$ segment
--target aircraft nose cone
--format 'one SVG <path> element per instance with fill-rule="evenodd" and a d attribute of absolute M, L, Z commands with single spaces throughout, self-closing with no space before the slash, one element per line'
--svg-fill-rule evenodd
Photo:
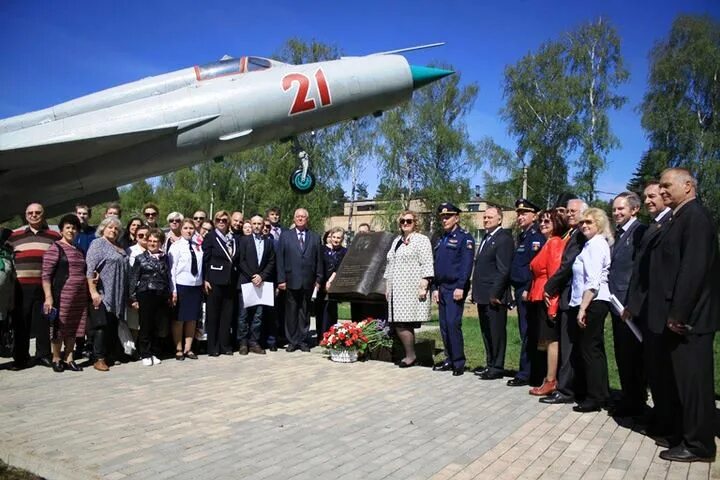
<path fill-rule="evenodd" d="M 413 89 L 417 89 L 428 84 L 455 73 L 454 71 L 431 67 L 411 65 L 410 66 L 413 82 Z"/>

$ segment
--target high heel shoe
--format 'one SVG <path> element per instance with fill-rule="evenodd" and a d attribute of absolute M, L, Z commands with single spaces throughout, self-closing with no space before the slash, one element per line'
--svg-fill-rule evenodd
<path fill-rule="evenodd" d="M 64 366 L 62 361 L 53 361 L 52 364 L 52 370 L 55 372 L 60 373 L 64 371 Z"/>
<path fill-rule="evenodd" d="M 541 386 L 532 388 L 529 390 L 529 394 L 535 396 L 546 396 L 552 394 L 557 388 L 557 380 L 549 381 L 545 378 Z"/>
<path fill-rule="evenodd" d="M 407 368 L 415 366 L 417 359 L 415 359 L 411 362 L 407 363 L 403 360 L 401 360 L 398 366 L 400 367 L 398 368 Z"/>
<path fill-rule="evenodd" d="M 79 366 L 73 359 L 73 361 L 67 362 L 63 362 L 65 369 L 72 371 L 77 372 L 83 371 L 83 367 Z"/>

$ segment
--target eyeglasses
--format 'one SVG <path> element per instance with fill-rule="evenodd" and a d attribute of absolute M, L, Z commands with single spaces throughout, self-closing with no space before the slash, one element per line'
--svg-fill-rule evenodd
<path fill-rule="evenodd" d="M 227 223 L 228 221 L 228 219 L 226 218 L 216 218 L 215 221 L 215 223 Z"/>
<path fill-rule="evenodd" d="M 26 215 L 31 216 L 35 215 L 35 216 L 44 214 L 43 213 L 43 211 L 28 211 L 27 210 Z"/>
<path fill-rule="evenodd" d="M 263 225 L 263 229 L 271 229 L 271 225 L 268 224 L 264 224 L 266 225 Z"/>
<path fill-rule="evenodd" d="M 414 223 L 414 220 L 412 219 L 400 219 L 399 222 L 400 225 L 410 225 Z"/>
<path fill-rule="evenodd" d="M 136 234 L 136 238 L 139 239 L 144 239 L 146 235 L 143 233 L 139 234 Z"/>
<path fill-rule="evenodd" d="M 157 212 L 144 212 L 144 216 L 149 217 L 153 217 L 157 216 Z"/>
<path fill-rule="evenodd" d="M 550 224 L 552 223 L 550 219 L 548 218 L 544 218 L 540 220 L 541 225 L 542 224 L 546 224 L 544 223 Z"/>
<path fill-rule="evenodd" d="M 595 221 L 590 219 L 584 219 L 579 222 L 579 224 L 584 225 L 590 225 L 595 224 Z"/>
<path fill-rule="evenodd" d="M 175 218 L 177 219 L 172 219 L 168 222 L 171 223 L 178 223 L 182 220 Z"/>
<path fill-rule="evenodd" d="M 205 217 L 193 217 L 193 220 L 200 221 L 206 220 L 205 219 Z"/>

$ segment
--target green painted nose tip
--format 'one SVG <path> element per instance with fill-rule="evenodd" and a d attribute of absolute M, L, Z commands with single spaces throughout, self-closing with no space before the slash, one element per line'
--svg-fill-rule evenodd
<path fill-rule="evenodd" d="M 417 89 L 428 84 L 455 73 L 454 71 L 431 67 L 411 65 L 410 66 L 413 82 L 413 89 Z"/>

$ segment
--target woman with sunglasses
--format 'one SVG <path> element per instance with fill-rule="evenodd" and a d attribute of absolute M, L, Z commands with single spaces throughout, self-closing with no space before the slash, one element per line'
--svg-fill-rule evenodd
<path fill-rule="evenodd" d="M 215 228 L 206 235 L 202 243 L 203 256 L 202 261 L 203 265 L 202 272 L 204 283 L 204 289 L 207 296 L 206 313 L 207 350 L 209 356 L 218 356 L 222 353 L 228 355 L 234 354 L 230 340 L 230 327 L 236 290 L 235 262 L 238 251 L 235 239 L 229 228 L 230 214 L 223 209 L 215 213 L 214 220 Z"/>
<path fill-rule="evenodd" d="M 414 212 L 405 211 L 398 218 L 400 234 L 393 242 L 387 256 L 387 263 L 384 277 L 386 281 L 386 295 L 389 305 L 389 319 L 402 343 L 406 354 L 399 364 L 400 369 L 413 366 L 416 362 L 414 329 L 420 327 L 421 323 L 430 320 L 431 303 L 428 299 L 428 287 L 434 275 L 432 247 L 429 238 L 419 232 L 418 218 Z"/>
<path fill-rule="evenodd" d="M 145 223 L 152 228 L 159 228 L 158 224 L 159 208 L 153 203 L 147 203 L 143 208 L 143 215 L 145 218 Z"/>
<path fill-rule="evenodd" d="M 147 225 L 143 224 L 136 229 L 135 235 L 136 243 L 127 250 L 129 267 L 132 268 L 134 264 L 136 257 L 142 254 L 147 248 L 147 236 L 150 229 Z M 138 311 L 135 309 L 127 308 L 125 317 L 128 327 L 131 331 L 134 338 L 137 339 L 138 333 L 140 328 Z"/>
<path fill-rule="evenodd" d="M 599 411 L 605 404 L 609 396 L 607 363 L 604 345 L 604 322 L 609 310 L 610 294 L 608 284 L 608 275 L 611 262 L 610 246 L 614 241 L 607 215 L 602 209 L 590 208 L 585 211 L 579 225 L 581 232 L 586 238 L 586 242 L 572 265 L 572 274 L 569 319 L 577 321 L 579 327 L 577 342 L 582 360 L 581 367 L 585 372 L 587 397 L 572 409 L 578 412 L 588 412 Z M 582 371 L 578 377 L 582 379 Z"/>
<path fill-rule="evenodd" d="M 560 267 L 563 252 L 567 239 L 563 238 L 569 227 L 565 218 L 558 210 L 546 210 L 540 212 L 540 232 L 546 237 L 546 242 L 530 263 L 532 282 L 528 294 L 528 320 L 534 324 L 534 329 L 538 334 L 538 350 L 547 352 L 547 373 L 541 385 L 530 389 L 529 394 L 537 396 L 544 396 L 552 394 L 557 389 L 557 376 L 559 345 L 559 324 L 556 320 L 559 304 L 559 295 L 552 296 L 548 306 L 544 301 L 544 289 L 548 280 Z"/>
<path fill-rule="evenodd" d="M 181 213 L 177 212 L 172 212 L 167 216 L 168 228 L 166 234 L 165 242 L 163 246 L 163 250 L 165 253 L 169 252 L 169 249 L 174 242 L 183 237 L 181 231 L 184 217 Z"/>

